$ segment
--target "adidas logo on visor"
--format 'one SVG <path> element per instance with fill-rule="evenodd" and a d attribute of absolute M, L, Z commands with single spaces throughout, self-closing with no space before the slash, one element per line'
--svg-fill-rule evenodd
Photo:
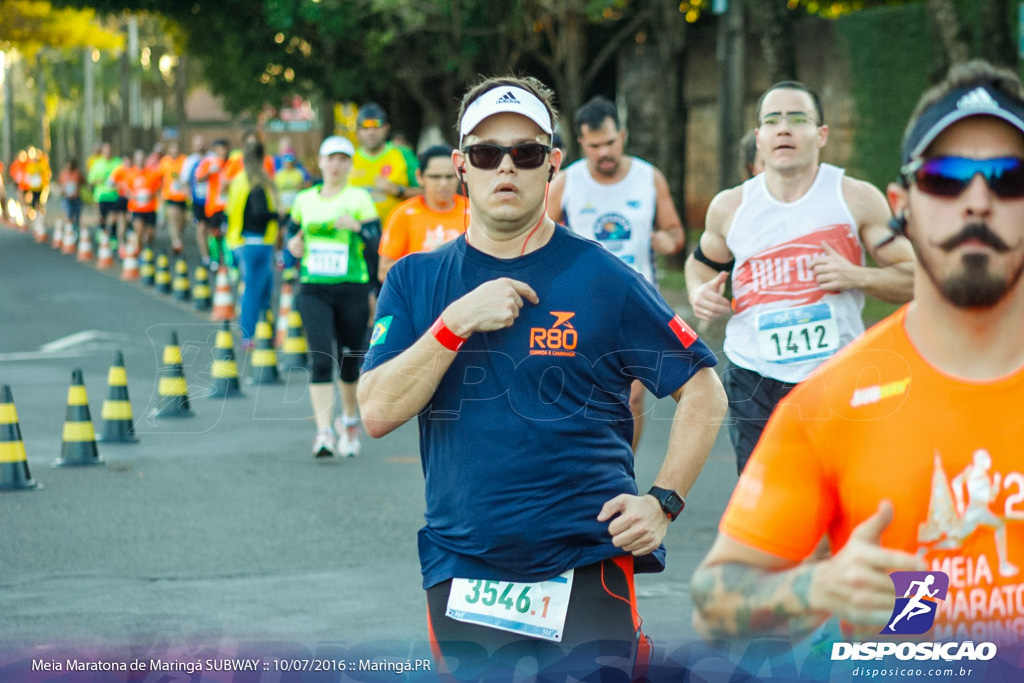
<path fill-rule="evenodd" d="M 999 105 L 983 87 L 978 87 L 964 95 L 958 100 L 956 105 L 958 109 L 998 109 Z"/>
<path fill-rule="evenodd" d="M 495 102 L 495 104 L 522 104 L 514 95 L 511 91 L 507 91 L 507 92 Z"/>

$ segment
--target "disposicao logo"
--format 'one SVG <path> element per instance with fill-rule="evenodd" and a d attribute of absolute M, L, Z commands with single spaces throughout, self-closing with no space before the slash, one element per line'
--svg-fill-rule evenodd
<path fill-rule="evenodd" d="M 943 571 L 898 571 L 889 574 L 894 586 L 896 603 L 885 627 L 879 633 L 883 635 L 920 635 L 929 631 L 934 623 L 939 600 L 944 600 L 948 592 L 949 576 Z M 990 642 L 900 642 L 886 641 L 882 642 L 835 642 L 832 647 L 831 660 L 880 660 L 891 655 L 900 660 L 933 661 L 988 661 L 997 655 L 997 646 Z"/>
<path fill-rule="evenodd" d="M 896 603 L 889 621 L 880 633 L 884 634 L 921 635 L 931 629 L 934 623 L 937 609 L 937 601 L 944 600 L 947 594 L 949 583 L 948 575 L 940 571 L 923 572 L 917 571 L 899 571 L 889 574 L 895 589 Z"/>

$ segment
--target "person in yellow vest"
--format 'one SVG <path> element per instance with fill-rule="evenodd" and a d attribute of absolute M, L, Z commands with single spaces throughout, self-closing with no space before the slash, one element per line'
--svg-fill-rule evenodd
<path fill-rule="evenodd" d="M 252 348 L 256 325 L 263 311 L 270 310 L 273 281 L 273 254 L 278 241 L 278 223 L 276 192 L 274 184 L 265 168 L 264 144 L 257 139 L 244 142 L 241 170 L 230 180 L 226 210 L 227 222 L 226 246 L 232 251 L 235 263 L 239 264 L 244 285 L 239 321 L 242 328 L 244 348 Z"/>
<path fill-rule="evenodd" d="M 377 209 L 381 221 L 385 222 L 395 207 L 405 199 L 421 193 L 415 177 L 416 165 L 410 164 L 401 150 L 388 141 L 390 129 L 385 111 L 378 103 L 369 103 L 362 106 L 357 113 L 356 132 L 359 146 L 352 160 L 352 169 L 349 175 L 349 184 L 369 191 Z M 370 255 L 371 282 L 377 283 L 377 261 L 375 253 Z"/>

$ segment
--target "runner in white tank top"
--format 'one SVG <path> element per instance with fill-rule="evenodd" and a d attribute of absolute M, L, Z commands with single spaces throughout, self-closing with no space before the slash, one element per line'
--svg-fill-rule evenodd
<path fill-rule="evenodd" d="M 624 154 L 626 131 L 621 128 L 616 104 L 597 95 L 576 111 L 574 121 L 583 158 L 570 166 L 551 182 L 548 200 L 548 214 L 555 222 L 564 223 L 576 233 L 600 243 L 637 271 L 652 285 L 656 284 L 654 253 L 671 254 L 679 252 L 684 246 L 685 234 L 667 182 L 660 170 L 644 160 Z M 629 405 L 634 418 L 633 450 L 638 446 L 643 426 L 645 391 L 640 381 L 633 381 Z"/>
<path fill-rule="evenodd" d="M 882 192 L 868 183 L 847 177 L 841 169 L 818 161 L 828 136 L 819 97 L 800 83 L 784 82 L 767 89 L 758 105 L 757 147 L 765 162 L 765 171 L 741 185 L 719 193 L 710 204 L 701 241 L 685 265 L 688 294 L 696 317 L 705 323 L 733 313 L 727 325 L 724 349 L 733 366 L 723 379 L 730 399 L 730 434 L 741 471 L 776 404 L 802 379 L 863 331 L 861 316 L 864 293 L 889 302 L 907 302 L 913 295 L 913 251 L 907 239 L 889 228 L 891 214 Z M 726 281 L 731 275 L 732 301 L 724 296 Z M 878 268 L 866 266 L 865 251 L 879 264 Z"/>

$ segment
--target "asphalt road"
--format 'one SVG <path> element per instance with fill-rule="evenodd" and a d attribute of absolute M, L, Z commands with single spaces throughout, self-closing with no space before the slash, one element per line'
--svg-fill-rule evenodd
<path fill-rule="evenodd" d="M 118 268 L 104 272 L 32 241 L 31 235 L 0 227 L 0 383 L 11 386 L 31 472 L 40 489 L 0 493 L 0 679 L 38 659 L 75 652 L 94 659 L 111 656 L 188 660 L 200 657 L 293 656 L 374 651 L 401 661 L 427 657 L 424 601 L 416 552 L 416 533 L 422 522 L 423 484 L 413 423 L 376 442 L 364 439 L 363 454 L 356 459 L 317 463 L 308 452 L 313 431 L 305 372 L 293 371 L 277 386 L 245 387 L 242 399 L 203 398 L 217 328 L 206 315 L 140 284 L 120 282 Z M 664 654 L 690 648 L 696 639 L 690 626 L 689 576 L 708 548 L 736 478 L 730 446 L 723 430 L 680 520 L 671 526 L 667 541 L 669 565 L 665 573 L 636 577 L 643 628 Z M 82 369 L 95 427 L 107 392 L 106 375 L 116 349 L 123 352 L 139 444 L 98 446 L 106 466 L 57 469 L 71 372 Z M 194 418 L 154 419 L 157 368 L 172 331 L 179 336 Z M 650 484 L 664 455 L 674 402 L 649 399 L 650 416 L 636 466 L 641 489 Z M 243 680 L 286 680 L 287 674 L 264 669 L 264 677 Z M 689 309 L 669 295 L 685 318 Z"/>

